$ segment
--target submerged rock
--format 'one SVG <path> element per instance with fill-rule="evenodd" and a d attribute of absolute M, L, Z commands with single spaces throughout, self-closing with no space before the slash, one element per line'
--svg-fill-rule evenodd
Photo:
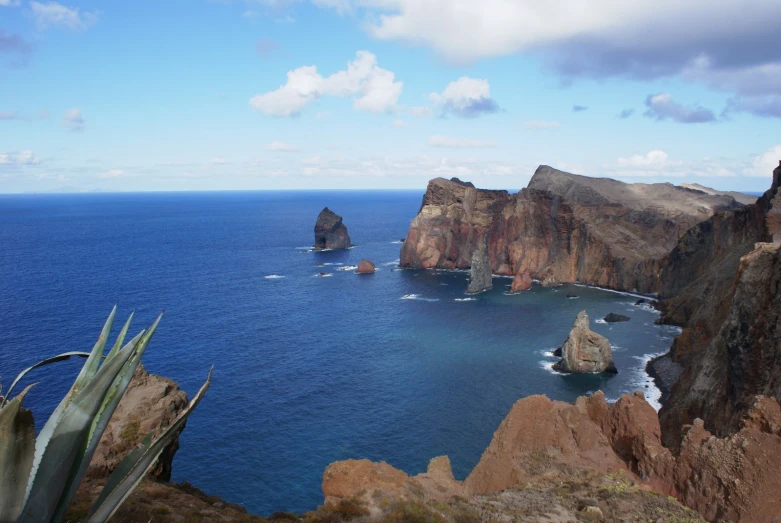
<path fill-rule="evenodd" d="M 635 305 L 640 305 L 648 303 L 646 299 L 638 299 L 635 303 Z"/>
<path fill-rule="evenodd" d="M 567 298 L 578 298 L 579 296 L 573 292 L 571 291 L 567 293 Z"/>
<path fill-rule="evenodd" d="M 589 318 L 586 311 L 581 311 L 577 317 L 570 333 L 562 348 L 562 359 L 553 366 L 554 370 L 572 373 L 617 373 L 612 357 L 611 349 L 608 339 L 594 332 L 589 329 Z"/>
<path fill-rule="evenodd" d="M 373 274 L 375 271 L 375 264 L 369 260 L 363 259 L 359 263 L 356 272 L 358 274 Z"/>
<path fill-rule="evenodd" d="M 322 210 L 317 219 L 314 230 L 315 239 L 314 244 L 314 249 L 344 249 L 351 246 L 350 240 L 346 226 L 342 222 L 342 217 L 336 214 L 326 207 Z"/>
<path fill-rule="evenodd" d="M 605 315 L 604 321 L 609 323 L 618 322 L 625 322 L 630 320 L 630 317 L 624 315 L 613 313 L 609 313 L 606 317 Z"/>
<path fill-rule="evenodd" d="M 514 278 L 511 285 L 510 293 L 519 293 L 526 290 L 530 289 L 532 284 L 532 279 L 530 274 L 528 270 L 517 273 Z"/>
<path fill-rule="evenodd" d="M 492 273 L 487 248 L 487 243 L 484 237 L 479 242 L 472 256 L 472 263 L 470 271 L 470 281 L 466 293 L 469 294 L 475 294 L 483 292 L 492 288 Z"/>

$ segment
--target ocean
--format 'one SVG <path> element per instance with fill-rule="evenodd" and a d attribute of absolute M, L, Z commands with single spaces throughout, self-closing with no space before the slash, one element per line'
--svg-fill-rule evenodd
<path fill-rule="evenodd" d="M 113 304 L 120 305 L 114 335 L 132 310 L 137 314 L 131 333 L 147 326 L 163 308 L 165 316 L 143 360 L 149 371 L 172 378 L 192 396 L 214 364 L 213 385 L 187 424 L 173 467 L 173 481 L 186 481 L 260 515 L 280 510 L 303 512 L 322 504 L 321 475 L 330 462 L 351 458 L 386 461 L 410 474 L 424 472 L 431 457 L 449 455 L 457 478 L 463 479 L 477 462 L 499 424 L 516 400 L 535 393 L 566 401 L 602 389 L 610 400 L 639 388 L 654 402 L 659 395 L 643 368 L 650 356 L 666 352 L 678 329 L 653 324 L 658 315 L 629 295 L 578 286 L 545 289 L 537 285 L 522 295 L 506 296 L 511 279 L 495 277 L 493 290 L 472 298 L 465 296 L 467 273 L 397 269 L 400 243 L 420 205 L 423 191 L 253 192 L 30 195 L 0 196 L 0 381 L 7 386 L 21 369 L 57 352 L 91 349 Z M 617 376 L 573 376 L 552 372 L 550 351 L 563 343 L 579 310 L 588 310 L 594 330 L 611 339 Z M 38 382 L 26 401 L 40 427 L 73 380 L 82 361 L 68 361 L 32 372 L 26 383 Z M 343 216 L 355 248 L 340 251 L 308 252 L 317 215 L 325 205 Z M 377 263 L 377 274 L 358 276 L 351 269 L 362 257 Z M 631 321 L 612 325 L 594 322 L 611 312 L 629 315 Z"/>

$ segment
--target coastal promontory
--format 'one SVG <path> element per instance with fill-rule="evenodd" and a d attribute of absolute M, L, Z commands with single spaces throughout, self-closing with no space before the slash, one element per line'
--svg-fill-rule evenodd
<path fill-rule="evenodd" d="M 342 217 L 336 214 L 327 207 L 325 207 L 318 216 L 314 229 L 315 240 L 314 245 L 314 249 L 344 249 L 348 248 L 352 245 L 350 239 L 346 226 L 343 224 Z"/>

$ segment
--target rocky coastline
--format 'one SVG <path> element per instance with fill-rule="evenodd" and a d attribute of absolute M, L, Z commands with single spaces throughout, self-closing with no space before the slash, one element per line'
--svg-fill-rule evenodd
<path fill-rule="evenodd" d="M 519 399 L 499 426 L 477 465 L 463 481 L 454 478 L 447 456 L 433 457 L 426 472 L 412 477 L 386 463 L 350 459 L 330 464 L 323 475 L 324 505 L 305 515 L 271 515 L 272 521 L 422 521 L 453 522 L 535 520 L 552 521 L 617 521 L 621 520 L 780 522 L 781 507 L 781 390 L 781 161 L 768 191 L 754 204 L 717 191 L 663 184 L 646 185 L 583 177 L 540 166 L 528 186 L 516 194 L 481 190 L 462 180 L 432 179 L 400 251 L 400 267 L 471 271 L 476 293 L 489 288 L 492 275 L 513 277 L 514 293 L 528 288 L 532 278 L 549 286 L 570 283 L 659 298 L 660 322 L 682 328 L 668 353 L 650 360 L 645 367 L 662 393 L 662 409 L 658 414 L 639 392 L 625 395 L 611 405 L 600 391 L 569 404 L 534 395 Z M 132 448 L 134 422 L 163 426 L 185 397 L 174 383 L 140 372 L 106 433 L 73 510 L 90 497 L 118 456 Z M 267 521 L 191 487 L 167 484 L 174 447 L 127 502 L 125 520 L 141 517 L 154 521 Z M 137 417 L 137 412 L 148 412 L 150 403 L 168 405 L 155 416 Z M 326 228 L 341 231 L 341 217 Z"/>

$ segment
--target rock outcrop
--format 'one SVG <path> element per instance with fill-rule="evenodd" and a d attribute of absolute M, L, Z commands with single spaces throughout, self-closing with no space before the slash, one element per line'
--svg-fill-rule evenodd
<path fill-rule="evenodd" d="M 342 217 L 336 214 L 326 207 L 320 213 L 317 219 L 314 229 L 315 240 L 314 245 L 314 249 L 344 249 L 351 246 L 350 238 L 346 227 L 342 221 Z"/>
<path fill-rule="evenodd" d="M 568 337 L 561 348 L 561 360 L 554 365 L 553 369 L 561 372 L 576 373 L 617 373 L 616 367 L 613 362 L 610 344 L 606 338 L 590 330 L 589 325 L 589 318 L 586 311 L 581 311 L 578 315 Z"/>
<path fill-rule="evenodd" d="M 418 268 L 467 269 L 480 238 L 487 237 L 488 256 L 492 272 L 498 275 L 514 276 L 528 270 L 532 277 L 551 284 L 578 282 L 624 290 L 655 292 L 657 287 L 656 268 L 652 261 L 665 256 L 676 246 L 678 239 L 687 229 L 707 219 L 718 211 L 735 211 L 744 207 L 729 196 L 708 194 L 667 184 L 626 184 L 614 180 L 582 177 L 540 166 L 526 189 L 514 195 L 501 191 L 479 190 L 460 182 L 438 178 L 430 181 L 419 213 L 412 222 L 400 255 L 400 266 Z"/>
<path fill-rule="evenodd" d="M 511 285 L 510 293 L 519 293 L 530 289 L 532 285 L 532 278 L 528 270 L 518 273 L 514 278 Z"/>
<path fill-rule="evenodd" d="M 485 238 L 478 242 L 476 249 L 473 252 L 471 263 L 470 274 L 470 280 L 466 292 L 468 294 L 475 294 L 483 292 L 492 288 L 492 275 L 490 263 L 488 258 L 487 245 Z"/>
<path fill-rule="evenodd" d="M 623 315 L 615 313 L 609 313 L 603 320 L 608 323 L 625 322 L 630 320 L 630 317 Z"/>
<path fill-rule="evenodd" d="M 375 271 L 375 264 L 369 260 L 363 259 L 359 263 L 356 270 L 356 274 L 373 274 Z"/>
<path fill-rule="evenodd" d="M 127 454 L 131 450 L 137 446 L 146 434 L 151 432 L 157 435 L 170 425 L 187 404 L 187 395 L 170 379 L 147 373 L 143 365 L 139 364 L 129 385 L 118 405 L 98 445 L 87 471 L 87 477 L 94 478 L 107 477 Z M 170 481 L 173 458 L 179 447 L 178 437 L 165 449 L 150 472 L 150 476 L 158 480 Z"/>
<path fill-rule="evenodd" d="M 589 493 L 603 499 L 607 493 L 654 495 L 650 491 L 676 497 L 711 521 L 723 520 L 744 522 L 777 521 L 781 473 L 776 460 L 781 454 L 781 409 L 775 400 L 755 396 L 737 434 L 727 438 L 716 438 L 706 431 L 700 419 L 685 428 L 679 454 L 675 455 L 661 444 L 661 430 L 656 413 L 639 392 L 624 395 L 615 404 L 607 404 L 603 393 L 599 392 L 592 396 L 578 398 L 574 404 L 552 401 L 544 396 L 530 396 L 517 401 L 498 429 L 477 465 L 462 483 L 453 479 L 446 458 L 435 458 L 426 474 L 410 477 L 387 464 L 351 460 L 330 465 L 324 477 L 323 490 L 329 503 L 356 498 L 370 505 L 387 504 L 387 498 L 431 500 L 463 499 L 473 507 L 487 496 L 543 487 L 548 481 L 568 488 L 555 490 L 560 504 L 574 493 L 573 485 L 610 478 L 615 483 L 594 488 Z"/>

